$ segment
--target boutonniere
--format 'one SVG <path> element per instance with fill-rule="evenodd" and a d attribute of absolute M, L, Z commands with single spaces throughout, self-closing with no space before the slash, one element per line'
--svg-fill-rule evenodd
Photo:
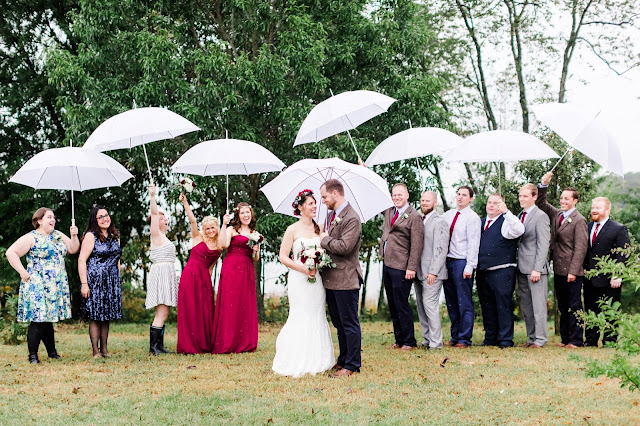
<path fill-rule="evenodd" d="M 572 221 L 573 220 L 569 217 L 566 219 L 567 223 L 571 223 Z"/>
<path fill-rule="evenodd" d="M 332 226 L 334 225 L 338 225 L 340 222 L 341 224 L 342 218 L 338 217 L 336 217 L 331 224 Z"/>
<path fill-rule="evenodd" d="M 403 219 L 407 219 L 408 218 L 408 214 L 406 213 L 405 212 L 402 216 Z"/>

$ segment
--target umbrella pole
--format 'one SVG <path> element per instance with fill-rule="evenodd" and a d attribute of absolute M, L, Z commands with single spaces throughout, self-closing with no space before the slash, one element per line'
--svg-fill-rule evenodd
<path fill-rule="evenodd" d="M 142 144 L 145 158 L 149 176 L 150 180 L 150 183 L 153 184 L 153 181 L 151 173 L 150 167 L 146 150 L 145 145 L 146 144 Z"/>
<path fill-rule="evenodd" d="M 75 220 L 74 201 L 74 192 L 72 188 L 71 193 L 71 206 L 72 214 L 71 225 L 74 226 L 75 226 Z"/>
<path fill-rule="evenodd" d="M 349 130 L 347 130 L 347 133 L 349 137 L 349 139 L 354 149 L 358 159 L 358 162 L 361 163 L 362 161 L 355 144 L 350 134 Z"/>
<path fill-rule="evenodd" d="M 551 169 L 549 172 L 553 172 L 553 171 L 566 155 L 571 151 L 572 151 L 572 148 L 568 148 L 562 156 Z"/>
<path fill-rule="evenodd" d="M 502 195 L 501 192 L 501 164 L 502 163 L 498 162 L 498 167 L 499 185 L 499 194 Z"/>
<path fill-rule="evenodd" d="M 226 214 L 229 214 L 229 184 L 228 173 L 226 176 Z"/>

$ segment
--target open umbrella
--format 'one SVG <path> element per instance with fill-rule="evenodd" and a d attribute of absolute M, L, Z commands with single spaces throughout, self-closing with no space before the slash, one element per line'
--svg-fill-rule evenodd
<path fill-rule="evenodd" d="M 13 175 L 9 181 L 29 186 L 38 189 L 70 190 L 72 202 L 72 224 L 75 225 L 74 201 L 73 191 L 78 191 L 115 186 L 119 186 L 133 176 L 123 166 L 113 159 L 102 153 L 75 147 L 51 148 L 41 152 L 30 159 Z"/>
<path fill-rule="evenodd" d="M 136 108 L 134 102 L 134 108 L 130 110 L 114 116 L 103 122 L 90 136 L 82 148 L 90 149 L 101 152 L 138 146 L 142 144 L 150 180 L 152 181 L 151 173 L 145 144 L 160 140 L 174 138 L 183 134 L 199 130 L 201 129 L 181 116 L 164 108 L 154 107 Z"/>
<path fill-rule="evenodd" d="M 376 116 L 386 112 L 391 105 L 396 100 L 388 96 L 376 92 L 365 90 L 344 92 L 334 96 L 332 91 L 332 96 L 314 107 L 305 119 L 297 135 L 294 146 L 307 143 L 317 142 L 330 136 L 346 131 L 359 160 L 360 157 L 349 131 Z"/>
<path fill-rule="evenodd" d="M 547 144 L 530 134 L 518 131 L 500 130 L 493 130 L 479 133 L 466 138 L 464 143 L 445 154 L 443 161 L 452 162 L 511 162 L 527 160 L 540 160 L 559 157 Z M 501 193 L 501 183 L 499 179 L 499 190 Z"/>
<path fill-rule="evenodd" d="M 449 131 L 443 129 L 430 127 L 419 127 L 417 128 L 411 128 L 395 134 L 382 141 L 374 150 L 364 163 L 369 167 L 376 165 L 389 163 L 414 158 L 424 157 L 430 155 L 439 155 L 455 148 L 464 142 L 463 138 Z"/>
<path fill-rule="evenodd" d="M 255 143 L 244 140 L 230 139 L 219 139 L 202 142 L 189 149 L 171 167 L 171 172 L 204 176 L 227 175 L 227 212 L 229 208 L 228 181 L 228 175 L 246 175 L 278 171 L 281 171 L 286 165 L 267 149 Z"/>
<path fill-rule="evenodd" d="M 623 177 L 625 169 L 621 152 L 616 139 L 610 131 L 607 122 L 607 118 L 619 117 L 622 112 L 612 114 L 567 103 L 546 103 L 532 106 L 532 110 L 538 120 L 557 134 L 571 146 L 584 154 L 599 164 L 605 169 Z M 633 133 L 632 145 L 636 146 L 640 140 L 637 133 Z M 632 158 L 634 165 L 629 165 L 628 169 L 638 169 L 636 158 Z M 640 118 L 640 114 L 637 118 L 628 117 L 629 121 L 636 123 Z M 551 170 L 553 170 L 569 151 L 568 149 L 560 160 Z"/>
<path fill-rule="evenodd" d="M 275 178 L 260 189 L 266 196 L 275 212 L 287 215 L 294 216 L 292 206 L 293 201 L 299 192 L 304 189 L 310 189 L 319 196 L 320 188 L 325 181 L 332 178 L 338 179 L 344 186 L 346 199 L 364 222 L 393 205 L 387 182 L 380 176 L 366 167 L 346 162 L 337 158 L 329 158 L 327 159 L 305 159 L 297 162 L 290 166 Z M 327 210 L 318 198 L 317 222 L 322 224 L 327 214 Z"/>

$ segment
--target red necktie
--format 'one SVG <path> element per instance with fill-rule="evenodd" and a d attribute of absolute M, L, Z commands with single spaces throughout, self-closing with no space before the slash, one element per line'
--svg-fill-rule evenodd
<path fill-rule="evenodd" d="M 391 220 L 391 226 L 393 226 L 397 219 L 399 214 L 399 210 L 398 212 L 397 208 L 395 214 Z"/>
<path fill-rule="evenodd" d="M 492 221 L 493 220 L 489 219 L 486 224 L 485 228 L 483 229 L 486 231 L 490 225 L 490 224 Z"/>
<path fill-rule="evenodd" d="M 524 211 L 521 216 L 521 222 L 524 223 L 527 212 L 525 211 Z"/>
<path fill-rule="evenodd" d="M 597 223 L 595 229 L 595 230 L 592 237 L 591 244 L 593 246 L 595 242 L 600 225 L 600 223 Z"/>
<path fill-rule="evenodd" d="M 336 212 L 334 210 L 331 217 L 331 219 L 327 227 L 327 233 L 331 228 L 332 226 L 336 216 Z"/>
<path fill-rule="evenodd" d="M 564 214 L 562 214 L 560 215 L 559 226 L 561 226 L 564 220 Z"/>
<path fill-rule="evenodd" d="M 454 228 L 460 214 L 460 212 L 458 211 L 455 216 L 450 227 L 450 238 L 451 238 Z"/>

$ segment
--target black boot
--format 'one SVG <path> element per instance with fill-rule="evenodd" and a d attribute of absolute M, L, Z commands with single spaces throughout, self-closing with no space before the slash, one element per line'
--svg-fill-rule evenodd
<path fill-rule="evenodd" d="M 152 326 L 151 324 L 150 329 L 150 341 L 149 354 L 155 356 L 162 353 L 158 347 L 162 332 L 162 328 Z"/>
<path fill-rule="evenodd" d="M 41 328 L 42 326 L 42 341 L 46 348 L 49 358 L 54 359 L 58 359 L 62 357 L 57 353 L 55 345 L 55 340 L 54 329 L 53 324 L 49 322 L 50 323 L 42 323 Z"/>
<path fill-rule="evenodd" d="M 28 359 L 30 364 L 38 364 L 40 363 L 37 352 L 35 353 L 29 353 Z"/>
<path fill-rule="evenodd" d="M 27 330 L 27 343 L 29 354 L 28 358 L 30 363 L 35 364 L 40 363 L 38 356 L 38 350 L 41 339 L 42 332 L 41 331 L 41 323 L 31 322 Z"/>
<path fill-rule="evenodd" d="M 159 352 L 166 354 L 171 354 L 175 352 L 168 351 L 164 346 L 164 341 L 165 327 L 163 324 L 161 335 L 158 344 L 158 348 Z"/>

